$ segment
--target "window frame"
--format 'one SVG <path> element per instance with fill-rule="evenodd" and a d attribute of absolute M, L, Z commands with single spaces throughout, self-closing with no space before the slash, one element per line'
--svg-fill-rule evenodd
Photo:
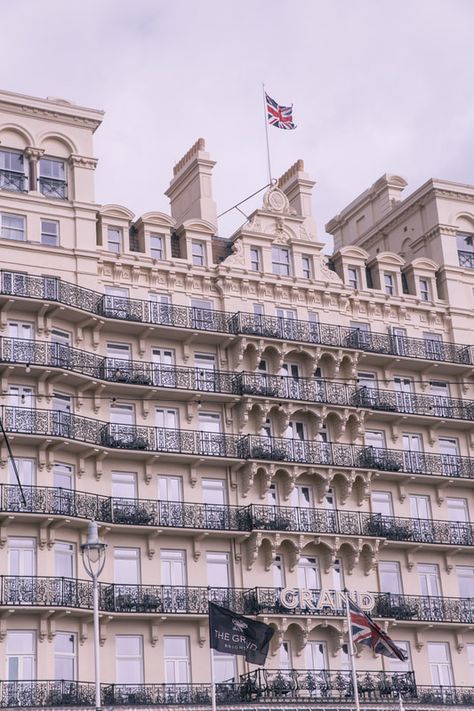
<path fill-rule="evenodd" d="M 107 225 L 107 250 L 116 254 L 121 254 L 123 251 L 123 232 L 122 228 L 111 225 Z M 111 234 L 115 232 L 118 236 L 118 240 L 111 239 Z M 114 248 L 115 245 L 119 248 Z"/>
<path fill-rule="evenodd" d="M 0 211 L 0 237 L 3 239 L 7 239 L 11 241 L 20 242 L 25 242 L 27 237 L 27 220 L 25 215 L 10 212 Z M 15 227 L 9 226 L 5 228 L 4 222 L 4 218 L 14 218 L 20 220 L 22 223 L 22 229 Z M 4 230 L 11 230 L 22 235 L 22 237 L 18 237 L 6 236 Z"/>
<path fill-rule="evenodd" d="M 272 270 L 273 274 L 281 276 L 292 276 L 291 253 L 291 248 L 278 245 L 272 245 Z M 281 259 L 284 252 L 286 255 L 285 259 Z"/>
<path fill-rule="evenodd" d="M 258 272 L 262 271 L 262 257 L 261 248 L 252 246 L 250 248 L 250 266 L 252 271 L 256 271 Z"/>
<path fill-rule="evenodd" d="M 163 234 L 155 233 L 150 233 L 150 255 L 153 259 L 160 260 L 165 259 L 165 237 Z M 159 241 L 160 247 L 153 246 L 155 241 Z M 154 254 L 155 251 L 158 254 Z"/>
<path fill-rule="evenodd" d="M 56 247 L 60 245 L 60 240 L 59 221 L 46 218 L 40 218 L 40 238 L 41 244 L 48 246 Z M 48 232 L 43 228 L 44 223 L 48 223 L 56 226 L 56 233 Z M 54 240 L 49 241 L 44 237 L 54 237 Z"/>
<path fill-rule="evenodd" d="M 206 266 L 206 260 L 205 243 L 201 241 L 197 240 L 191 240 L 191 261 L 194 266 Z"/>
<path fill-rule="evenodd" d="M 312 259 L 310 255 L 302 255 L 301 258 L 302 276 L 306 279 L 311 279 L 313 276 Z"/>

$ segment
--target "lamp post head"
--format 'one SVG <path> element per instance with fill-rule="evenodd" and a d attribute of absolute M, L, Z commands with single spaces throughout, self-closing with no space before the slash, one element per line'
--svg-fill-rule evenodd
<path fill-rule="evenodd" d="M 95 579 L 99 576 L 103 569 L 105 562 L 105 552 L 107 545 L 99 538 L 98 531 L 98 524 L 94 521 L 90 521 L 88 527 L 87 539 L 86 543 L 81 545 L 81 552 L 84 566 L 89 576 Z"/>

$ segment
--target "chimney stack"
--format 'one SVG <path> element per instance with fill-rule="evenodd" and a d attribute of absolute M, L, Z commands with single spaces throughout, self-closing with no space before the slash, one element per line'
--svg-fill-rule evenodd
<path fill-rule="evenodd" d="M 173 176 L 168 189 L 165 193 L 170 198 L 171 208 L 171 214 L 178 226 L 188 219 L 196 218 L 209 222 L 217 229 L 217 208 L 212 196 L 212 183 L 211 176 L 214 163 L 205 149 L 205 142 L 204 138 L 199 138 L 196 142 L 174 167 Z"/>
<path fill-rule="evenodd" d="M 309 233 L 316 239 L 316 224 L 312 215 L 312 189 L 315 184 L 304 170 L 304 161 L 299 159 L 279 178 L 278 185 L 288 198 L 290 205 L 296 212 L 296 214 L 305 218 L 305 225 Z"/>

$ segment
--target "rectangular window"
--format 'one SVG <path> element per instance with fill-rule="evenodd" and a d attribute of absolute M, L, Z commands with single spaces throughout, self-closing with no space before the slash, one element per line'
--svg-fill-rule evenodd
<path fill-rule="evenodd" d="M 116 645 L 116 682 L 119 684 L 143 684 L 143 640 L 141 635 L 134 636 L 128 635 L 116 635 L 115 639 Z"/>
<path fill-rule="evenodd" d="M 236 657 L 234 655 L 222 653 L 212 649 L 214 665 L 215 682 L 220 683 L 237 679 Z"/>
<path fill-rule="evenodd" d="M 229 557 L 227 553 L 217 552 L 207 552 L 206 555 L 207 577 L 208 585 L 212 587 L 226 588 L 231 586 L 229 564 Z"/>
<path fill-rule="evenodd" d="M 39 190 L 44 196 L 59 199 L 67 199 L 66 169 L 65 161 L 56 159 L 46 158 L 41 158 L 39 162 Z"/>
<path fill-rule="evenodd" d="M 41 244 L 52 246 L 59 246 L 59 222 L 50 220 L 42 219 L 41 222 Z"/>
<path fill-rule="evenodd" d="M 427 645 L 428 656 L 431 674 L 432 684 L 438 687 L 453 685 L 453 678 L 451 662 L 449 651 L 449 644 L 442 642 L 429 642 Z"/>
<path fill-rule="evenodd" d="M 456 566 L 456 571 L 458 579 L 459 591 L 459 597 L 470 599 L 474 598 L 474 568 L 467 566 Z"/>
<path fill-rule="evenodd" d="M 7 681 L 35 680 L 36 676 L 36 636 L 34 631 L 18 631 L 10 630 L 7 632 L 6 655 Z"/>
<path fill-rule="evenodd" d="M 184 550 L 167 550 L 163 549 L 160 553 L 161 585 L 181 586 L 186 585 L 186 554 Z"/>
<path fill-rule="evenodd" d="M 429 496 L 419 495 L 409 495 L 410 512 L 412 519 L 422 519 L 424 520 L 431 519 L 431 505 Z"/>
<path fill-rule="evenodd" d="M 468 523 L 469 521 L 468 507 L 466 499 L 458 498 L 447 498 L 446 501 L 448 513 L 448 520 L 452 522 L 459 522 Z"/>
<path fill-rule="evenodd" d="M 137 495 L 137 477 L 136 473 L 130 472 L 122 472 L 112 471 L 112 498 L 136 499 Z"/>
<path fill-rule="evenodd" d="M 260 249 L 255 247 L 250 247 L 250 259 L 251 269 L 254 271 L 261 271 L 261 253 Z"/>
<path fill-rule="evenodd" d="M 280 670 L 290 670 L 292 667 L 292 659 L 290 642 L 286 641 L 283 641 L 279 649 L 279 666 L 278 664 Z"/>
<path fill-rule="evenodd" d="M 18 241 L 24 241 L 26 238 L 26 221 L 24 216 L 7 213 L 1 213 L 0 218 L 0 237 L 3 238 Z"/>
<path fill-rule="evenodd" d="M 384 273 L 384 283 L 385 293 L 389 295 L 394 295 L 395 293 L 395 282 L 394 275 L 390 273 Z"/>
<path fill-rule="evenodd" d="M 56 632 L 54 639 L 54 676 L 55 680 L 74 681 L 76 678 L 76 635 L 70 632 Z"/>
<path fill-rule="evenodd" d="M 71 465 L 60 463 L 55 463 L 53 469 L 53 485 L 55 488 L 68 489 L 74 489 L 73 471 L 73 467 Z"/>
<path fill-rule="evenodd" d="M 54 546 L 54 554 L 55 576 L 63 578 L 75 578 L 75 547 L 73 543 L 61 541 L 55 541 Z"/>
<path fill-rule="evenodd" d="M 424 279 L 419 279 L 420 299 L 423 301 L 429 301 L 430 299 L 430 285 L 428 280 Z"/>
<path fill-rule="evenodd" d="M 191 682 L 191 675 L 189 649 L 189 638 L 184 636 L 165 637 L 164 642 L 165 680 L 166 684 L 186 684 Z"/>
<path fill-rule="evenodd" d="M 226 501 L 225 481 L 218 479 L 202 479 L 202 485 L 203 503 L 211 505 L 225 505 Z"/>
<path fill-rule="evenodd" d="M 329 669 L 326 644 L 325 642 L 312 641 L 308 641 L 304 649 L 305 669 L 310 670 L 317 670 L 318 672 Z"/>
<path fill-rule="evenodd" d="M 150 253 L 152 258 L 158 260 L 162 260 L 164 257 L 164 235 L 150 234 Z"/>
<path fill-rule="evenodd" d="M 470 643 L 466 645 L 469 669 L 469 673 L 471 681 L 471 685 L 474 685 L 474 644 Z"/>
<path fill-rule="evenodd" d="M 122 230 L 118 228 L 112 227 L 107 227 L 107 249 L 112 252 L 119 253 L 122 251 Z"/>
<path fill-rule="evenodd" d="M 20 481 L 23 486 L 34 486 L 36 482 L 36 461 L 28 458 L 14 458 Z M 12 462 L 9 459 L 8 464 L 8 483 L 11 485 L 16 485 L 17 481 Z"/>
<path fill-rule="evenodd" d="M 272 263 L 273 273 L 278 275 L 287 276 L 291 275 L 290 252 L 288 248 L 273 246 L 272 249 Z"/>
<path fill-rule="evenodd" d="M 181 477 L 165 476 L 161 476 L 158 478 L 159 494 L 160 501 L 178 502 L 182 501 L 183 497 L 182 490 L 182 481 Z"/>
<path fill-rule="evenodd" d="M 205 248 L 203 242 L 192 241 L 192 261 L 193 265 L 200 266 L 205 266 Z"/>
<path fill-rule="evenodd" d="M 24 160 L 23 154 L 15 151 L 0 150 L 0 189 L 16 191 L 25 191 L 27 190 Z"/>
<path fill-rule="evenodd" d="M 113 552 L 114 562 L 114 582 L 119 585 L 136 585 L 140 584 L 141 575 L 140 574 L 140 550 L 136 548 L 123 548 L 115 547 Z"/>
<path fill-rule="evenodd" d="M 400 570 L 400 566 L 398 562 L 380 561 L 378 567 L 379 572 L 380 588 L 381 592 L 386 592 L 394 594 L 402 594 L 402 587 Z"/>
<path fill-rule="evenodd" d="M 404 651 L 407 658 L 405 661 L 402 661 L 397 658 L 390 658 L 389 661 L 390 671 L 398 673 L 406 673 L 412 671 L 412 665 L 410 645 L 409 641 L 402 641 L 394 640 L 396 645 L 403 651 Z"/>
<path fill-rule="evenodd" d="M 372 513 L 380 514 L 384 516 L 393 517 L 393 507 L 392 496 L 391 492 L 381 491 L 373 491 L 371 495 L 371 503 Z"/>
<path fill-rule="evenodd" d="M 297 568 L 297 575 L 298 587 L 312 590 L 316 590 L 320 588 L 320 577 L 318 560 L 316 558 L 312 557 L 301 556 Z"/>
<path fill-rule="evenodd" d="M 15 576 L 34 576 L 36 573 L 36 539 L 24 537 L 20 538 L 8 537 L 8 574 Z"/>
<path fill-rule="evenodd" d="M 441 589 L 439 571 L 438 565 L 434 564 L 418 564 L 417 568 L 420 584 L 420 592 L 422 596 L 441 596 Z"/>
<path fill-rule="evenodd" d="M 359 277 L 358 268 L 353 266 L 348 266 L 347 270 L 348 280 L 348 284 L 351 288 L 355 289 L 359 289 Z"/>
<path fill-rule="evenodd" d="M 302 272 L 303 278 L 309 279 L 312 278 L 312 268 L 311 257 L 307 256 L 302 256 Z"/>
<path fill-rule="evenodd" d="M 283 561 L 283 557 L 280 555 L 276 555 L 274 559 L 272 564 L 273 578 L 273 587 L 283 589 L 285 586 L 285 579 Z"/>

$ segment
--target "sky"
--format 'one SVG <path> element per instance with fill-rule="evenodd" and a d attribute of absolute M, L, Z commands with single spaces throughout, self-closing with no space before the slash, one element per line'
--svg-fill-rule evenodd
<path fill-rule="evenodd" d="M 279 176 L 300 157 L 316 183 L 313 200 L 319 240 L 326 241 L 324 224 L 384 173 L 402 175 L 409 183 L 406 194 L 431 177 L 474 184 L 474 121 L 472 39 L 474 0 L 14 0 L 0 0 L 2 35 L 1 89 L 43 97 L 60 97 L 79 104 L 105 110 L 105 119 L 95 136 L 97 202 L 122 204 L 138 215 L 151 210 L 170 211 L 165 194 L 175 164 L 199 136 L 204 138 L 212 158 L 217 161 L 212 178 L 219 214 L 268 183 L 261 83 L 280 104 L 293 103 L 297 130 L 283 131 L 269 126 L 273 178 Z M 235 211 L 219 221 L 219 236 L 228 238 L 245 218 Z M 262 203 L 260 195 L 242 206 L 247 215 Z"/>

